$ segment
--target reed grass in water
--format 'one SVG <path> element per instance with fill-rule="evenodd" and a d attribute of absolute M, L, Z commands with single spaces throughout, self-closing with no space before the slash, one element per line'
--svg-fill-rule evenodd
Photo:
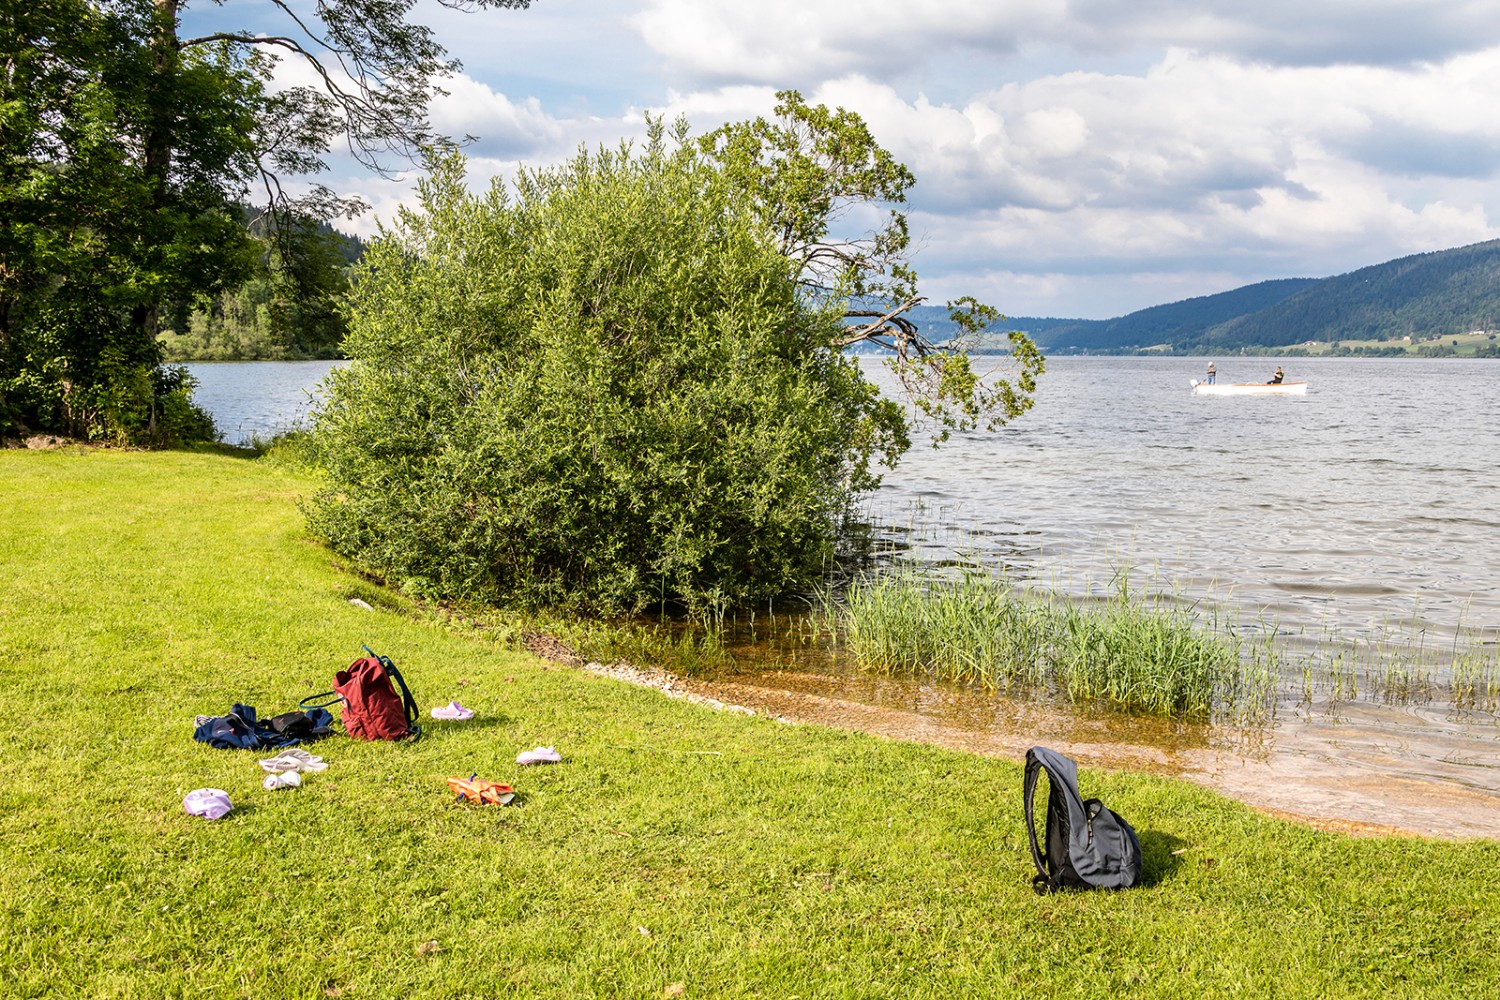
<path fill-rule="evenodd" d="M 825 596 L 821 615 L 837 634 L 836 641 L 869 669 L 926 674 L 961 683 L 1011 692 L 1045 690 L 1073 702 L 1133 711 L 1254 725 L 1273 718 L 1284 687 L 1307 708 L 1325 700 L 1329 709 L 1361 699 L 1386 704 L 1446 704 L 1454 712 L 1479 716 L 1500 714 L 1500 649 L 1488 635 L 1460 628 L 1449 645 L 1430 643 L 1420 628 L 1404 633 L 1387 625 L 1377 637 L 1352 640 L 1316 636 L 1303 653 L 1290 649 L 1274 625 L 1259 621 L 1244 629 L 1216 609 L 1157 592 L 1134 592 L 1119 578 L 1110 598 L 1079 601 L 1014 585 L 978 571 L 948 577 L 919 562 L 903 562 L 850 583 L 840 600 Z"/>
<path fill-rule="evenodd" d="M 844 645 L 869 667 L 893 671 L 924 672 L 963 683 L 999 689 L 1054 689 L 1077 703 L 1097 703 L 1124 710 L 1193 717 L 1227 714 L 1239 718 L 1258 716 L 1273 704 L 1277 674 L 1270 649 L 1249 649 L 1229 631 L 1204 628 L 1195 609 L 1185 609 L 1162 596 L 1133 596 L 1125 584 L 1098 606 L 1077 604 L 1015 588 L 1001 579 L 973 573 L 954 578 L 934 577 L 909 564 L 853 582 L 838 605 L 829 602 L 824 609 L 839 625 Z"/>

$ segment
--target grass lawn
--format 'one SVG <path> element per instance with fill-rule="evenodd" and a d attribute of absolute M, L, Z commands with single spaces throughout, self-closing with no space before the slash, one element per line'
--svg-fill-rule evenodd
<path fill-rule="evenodd" d="M 0 451 L 0 844 L 0 997 L 1103 997 L 1478 997 L 1500 992 L 1500 844 L 1349 838 L 1276 821 L 1181 781 L 1084 770 L 1081 784 L 1135 824 L 1144 844 L 1147 885 L 1127 892 L 1034 896 L 1021 810 L 1021 763 L 716 711 L 538 660 L 496 635 L 451 628 L 340 568 L 304 532 L 294 501 L 310 481 L 268 463 L 219 454 Z M 455 698 L 477 711 L 471 723 L 433 722 L 415 745 L 365 744 L 337 736 L 311 747 L 331 764 L 295 790 L 264 791 L 255 751 L 219 751 L 191 739 L 195 714 L 222 714 L 237 700 L 271 715 L 327 688 L 364 642 L 396 660 L 425 710 Z M 473 773 L 518 785 L 517 805 L 479 808 L 455 803 L 444 778 Z M 185 814 L 182 796 L 203 786 L 226 789 L 237 808 L 217 823 Z M 517 752 L 555 744 L 564 763 L 519 769 Z"/>

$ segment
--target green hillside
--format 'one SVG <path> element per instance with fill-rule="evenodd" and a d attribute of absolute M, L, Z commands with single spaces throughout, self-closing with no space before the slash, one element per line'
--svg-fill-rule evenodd
<path fill-rule="evenodd" d="M 1060 325 L 1049 325 L 1047 321 L 1019 318 L 1013 322 L 1048 349 L 1061 353 L 1145 349 L 1164 344 L 1176 344 L 1203 336 L 1205 331 L 1268 308 L 1319 284 L 1318 279 L 1279 279 L 1242 287 L 1231 291 L 1148 308 L 1116 319 L 1100 321 L 1069 321 Z"/>
<path fill-rule="evenodd" d="M 1500 244 L 1499 240 L 1449 250 L 1417 254 L 1325 279 L 1280 279 L 1141 310 L 1109 321 L 1007 316 L 996 330 L 1023 329 L 1047 354 L 1128 353 L 1219 354 L 1242 350 L 1254 353 L 1336 353 L 1500 356 Z M 913 315 L 937 341 L 950 335 L 944 309 L 920 306 Z M 998 333 L 980 345 L 980 350 L 1004 350 L 1005 339 Z"/>
<path fill-rule="evenodd" d="M 1205 331 L 1197 342 L 1203 347 L 1297 344 L 1306 341 L 1401 341 L 1409 336 L 1413 342 L 1500 328 L 1500 240 L 1465 247 L 1411 256 L 1320 281 L 1296 295 L 1254 313 L 1236 317 Z"/>

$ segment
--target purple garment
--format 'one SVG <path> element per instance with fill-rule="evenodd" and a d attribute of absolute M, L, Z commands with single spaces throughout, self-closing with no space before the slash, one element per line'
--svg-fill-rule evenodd
<path fill-rule="evenodd" d="M 200 788 L 189 792 L 184 799 L 184 808 L 188 813 L 212 820 L 220 819 L 233 809 L 228 793 L 220 789 L 208 788 Z"/>

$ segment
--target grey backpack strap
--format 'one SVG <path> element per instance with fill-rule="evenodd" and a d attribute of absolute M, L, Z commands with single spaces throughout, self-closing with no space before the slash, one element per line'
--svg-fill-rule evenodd
<path fill-rule="evenodd" d="M 1053 877 L 1049 875 L 1045 859 L 1037 838 L 1034 820 L 1034 798 L 1038 775 L 1043 766 L 1033 751 L 1028 751 L 1025 770 L 1023 789 L 1025 818 L 1030 848 L 1038 872 L 1033 878 L 1033 886 L 1039 894 L 1054 890 L 1058 886 Z"/>

